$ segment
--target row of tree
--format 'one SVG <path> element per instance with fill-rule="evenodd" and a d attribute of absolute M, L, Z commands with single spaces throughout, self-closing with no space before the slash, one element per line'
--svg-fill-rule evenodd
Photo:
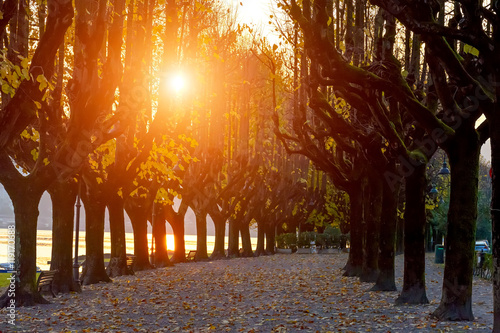
<path fill-rule="evenodd" d="M 76 0 L 74 5 L 62 0 L 33 1 L 3 1 L 2 6 L 2 110 L 0 114 L 0 180 L 13 202 L 16 220 L 16 302 L 20 305 L 46 302 L 35 289 L 37 205 L 43 192 L 50 191 L 53 205 L 53 249 L 51 269 L 58 269 L 57 290 L 66 292 L 79 289 L 72 276 L 72 242 L 73 207 L 78 194 L 86 209 L 86 263 L 82 277 L 83 285 L 109 280 L 113 276 L 128 274 L 125 249 L 124 213 L 131 217 L 134 233 L 135 270 L 151 268 L 147 238 L 147 224 L 152 223 L 155 242 L 154 265 L 160 267 L 185 260 L 184 217 L 189 207 L 196 213 L 198 260 L 208 259 L 206 240 L 207 215 L 213 219 L 217 236 L 211 258 L 273 253 L 276 233 L 302 231 L 334 222 L 350 235 L 351 248 L 345 274 L 375 283 L 373 290 L 395 290 L 394 259 L 397 245 L 404 239 L 405 266 L 404 285 L 398 303 L 425 303 L 425 239 L 429 209 L 444 207 L 429 201 L 428 162 L 440 146 L 446 153 L 451 168 L 449 209 L 446 226 L 446 260 L 442 302 L 434 314 L 440 319 L 473 320 L 471 298 L 480 146 L 489 137 L 492 141 L 492 179 L 493 252 L 498 255 L 495 228 L 495 190 L 497 98 L 495 53 L 498 13 L 496 8 L 466 1 L 432 1 L 403 4 L 399 1 L 331 0 L 279 1 L 274 18 L 282 43 L 272 46 L 250 28 L 238 25 L 235 13 L 220 1 Z M 112 244 L 110 265 L 104 266 L 103 239 L 105 210 L 109 211 Z M 190 90 L 174 92 L 169 86 L 170 77 L 181 72 L 190 77 Z M 166 250 L 166 220 L 173 227 L 176 251 L 171 259 Z M 257 250 L 252 252 L 249 226 L 255 223 L 258 229 Z M 223 245 L 227 227 L 230 240 L 227 252 Z M 181 201 L 178 209 L 173 209 L 176 196 Z M 4 306 L 10 300 L 6 294 L 0 300 Z M 500 308 L 495 304 L 495 317 L 500 318 Z M 397 226 L 403 214 L 405 229 Z M 483 114 L 487 120 L 475 125 Z"/>
<path fill-rule="evenodd" d="M 83 284 L 110 281 L 110 277 L 133 273 L 127 268 L 124 221 L 125 211 L 131 219 L 134 233 L 135 270 L 151 269 L 147 237 L 148 222 L 152 224 L 155 243 L 154 266 L 161 267 L 185 260 L 184 217 L 188 207 L 196 213 L 198 260 L 209 258 L 206 244 L 207 214 L 215 221 L 216 237 L 212 258 L 225 257 L 224 238 L 229 222 L 229 256 L 252 256 L 249 225 L 258 224 L 257 254 L 273 253 L 276 229 L 292 230 L 304 225 L 313 213 L 316 220 L 326 221 L 325 194 L 333 191 L 324 173 L 316 170 L 305 157 L 288 157 L 274 136 L 271 116 L 277 102 L 276 84 L 281 78 L 269 74 L 269 55 L 277 49 L 264 41 L 252 42 L 252 30 L 237 25 L 235 13 L 220 2 L 207 1 L 169 2 L 113 0 L 75 1 L 75 8 L 65 1 L 4 1 L 4 55 L 2 65 L 1 159 L 0 180 L 13 202 L 16 227 L 16 302 L 18 306 L 45 302 L 36 289 L 36 235 L 39 200 L 46 190 L 52 198 L 53 232 L 51 268 L 59 270 L 54 287 L 59 292 L 80 291 L 72 273 L 72 233 L 76 197 L 81 198 L 85 209 L 86 259 L 81 279 Z M 103 242 L 106 208 L 109 214 L 112 247 L 110 264 L 105 268 Z M 176 91 L 170 87 L 170 79 L 179 72 L 190 78 L 190 90 Z M 166 251 L 166 220 L 173 227 L 176 251 L 171 259 Z M 10 303 L 6 293 L 1 299 L 2 306 Z M 176 196 L 181 201 L 179 209 L 173 209 Z M 241 235 L 243 254 L 238 241 Z"/>
<path fill-rule="evenodd" d="M 280 2 L 280 8 L 291 17 L 296 33 L 290 40 L 303 40 L 303 47 L 297 61 L 302 63 L 295 82 L 299 96 L 292 112 L 277 110 L 277 119 L 292 119 L 287 122 L 277 121 L 279 136 L 288 152 L 304 154 L 329 175 L 335 185 L 349 194 L 351 249 L 346 274 L 359 276 L 366 281 L 376 281 L 375 290 L 394 290 L 394 248 L 399 196 L 404 195 L 404 236 L 405 262 L 404 285 L 397 303 L 426 303 L 425 282 L 425 238 L 427 182 L 425 176 L 427 163 L 438 147 L 445 151 L 451 168 L 449 207 L 446 228 L 446 260 L 441 303 L 433 313 L 438 319 L 457 320 L 472 320 L 472 278 L 478 195 L 478 178 L 480 147 L 490 137 L 492 148 L 492 190 L 491 209 L 494 257 L 498 257 L 500 245 L 495 227 L 498 217 L 498 197 L 496 193 L 498 168 L 498 65 L 497 61 L 499 10 L 497 4 L 468 1 L 373 1 L 294 0 Z M 494 282 L 495 306 L 495 330 L 500 330 L 499 290 Z M 404 180 L 404 194 L 400 191 Z"/>

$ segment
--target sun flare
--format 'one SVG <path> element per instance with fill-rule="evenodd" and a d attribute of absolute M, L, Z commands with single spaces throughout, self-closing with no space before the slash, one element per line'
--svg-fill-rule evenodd
<path fill-rule="evenodd" d="M 177 94 L 178 94 L 185 90 L 187 83 L 185 76 L 181 73 L 174 73 L 176 74 L 172 75 L 169 81 L 170 89 L 176 93 Z"/>

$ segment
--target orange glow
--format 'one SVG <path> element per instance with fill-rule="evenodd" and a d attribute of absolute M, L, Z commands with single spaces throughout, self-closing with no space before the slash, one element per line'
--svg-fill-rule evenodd
<path fill-rule="evenodd" d="M 187 83 L 186 79 L 183 73 L 178 72 L 171 76 L 170 80 L 169 81 L 169 89 L 177 94 L 179 94 L 183 92 L 183 90 L 185 90 Z"/>

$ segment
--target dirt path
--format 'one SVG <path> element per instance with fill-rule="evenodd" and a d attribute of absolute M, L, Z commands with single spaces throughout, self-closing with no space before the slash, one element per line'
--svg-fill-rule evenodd
<path fill-rule="evenodd" d="M 434 310 L 439 302 L 443 267 L 432 262 L 432 255 L 428 255 L 427 285 L 430 304 L 425 306 L 393 306 L 394 300 L 399 293 L 367 292 L 371 284 L 359 283 L 357 279 L 342 277 L 342 268 L 347 258 L 347 254 L 313 255 L 273 255 L 272 256 L 180 264 L 170 268 L 139 272 L 135 276 L 115 278 L 113 283 L 86 286 L 82 294 L 61 295 L 50 305 L 18 309 L 15 329 L 19 332 L 222 332 L 421 332 L 458 331 L 489 332 L 493 323 L 491 283 L 477 279 L 474 284 L 474 312 L 477 321 L 469 322 L 441 323 L 429 318 L 429 313 Z M 401 291 L 403 257 L 397 256 L 397 289 Z M 14 331 L 6 322 L 6 309 L 0 311 L 0 332 Z"/>

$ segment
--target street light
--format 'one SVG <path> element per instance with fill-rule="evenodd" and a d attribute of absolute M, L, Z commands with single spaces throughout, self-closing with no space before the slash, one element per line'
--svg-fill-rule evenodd
<path fill-rule="evenodd" d="M 73 276 L 74 280 L 78 285 L 79 283 L 79 265 L 78 258 L 79 236 L 80 215 L 81 203 L 81 187 L 82 179 L 81 175 L 78 179 L 78 191 L 76 205 L 75 233 L 75 249 L 73 269 Z"/>
<path fill-rule="evenodd" d="M 433 184 L 431 189 L 429 193 L 432 195 L 436 195 L 438 194 L 438 190 L 436 188 L 434 184 Z"/>
<path fill-rule="evenodd" d="M 446 160 L 444 160 L 443 163 L 442 167 L 438 174 L 439 175 L 446 176 L 450 174 L 450 169 L 448 168 Z"/>

